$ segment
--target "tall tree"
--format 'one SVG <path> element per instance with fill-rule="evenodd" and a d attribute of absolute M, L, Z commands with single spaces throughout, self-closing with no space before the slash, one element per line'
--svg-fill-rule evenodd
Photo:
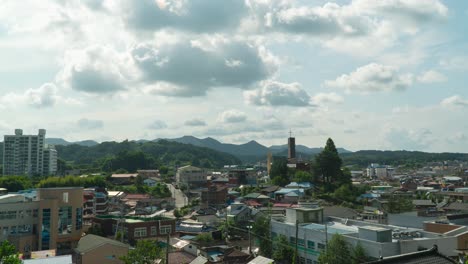
<path fill-rule="evenodd" d="M 356 246 L 353 248 L 352 253 L 352 257 L 353 261 L 352 264 L 359 264 L 365 262 L 367 262 L 369 258 L 366 253 L 364 247 L 358 242 Z"/>
<path fill-rule="evenodd" d="M 260 254 L 263 256 L 270 258 L 272 254 L 272 243 L 270 237 L 271 237 L 270 232 L 270 221 L 268 217 L 262 216 L 261 215 L 254 223 L 252 229 L 253 234 L 259 239 L 259 244 Z"/>
<path fill-rule="evenodd" d="M 330 191 L 332 188 L 332 184 L 335 183 L 339 184 L 347 181 L 343 178 L 343 174 L 341 170 L 342 161 L 340 157 L 333 141 L 330 137 L 327 141 L 325 146 L 321 153 L 318 154 L 315 158 L 314 170 L 316 175 L 321 175 L 326 191 Z"/>
<path fill-rule="evenodd" d="M 279 263 L 293 263 L 294 255 L 295 255 L 294 250 L 292 246 L 288 241 L 287 237 L 283 235 L 278 235 L 273 242 L 273 246 L 274 250 L 272 255 L 273 259 Z"/>
<path fill-rule="evenodd" d="M 0 245 L 0 263 L 5 264 L 21 264 L 22 262 L 19 258 L 15 246 L 11 244 L 8 240 L 4 240 Z"/>
<path fill-rule="evenodd" d="M 127 256 L 122 256 L 120 259 L 126 264 L 154 264 L 157 259 L 164 259 L 164 251 L 161 247 L 156 244 L 158 242 L 147 240 L 139 240 L 136 245 L 135 249 L 128 252 Z"/>
<path fill-rule="evenodd" d="M 351 262 L 352 256 L 347 244 L 343 237 L 339 234 L 335 234 L 331 239 L 328 244 L 326 250 L 322 251 L 318 259 L 320 264 L 348 264 Z"/>

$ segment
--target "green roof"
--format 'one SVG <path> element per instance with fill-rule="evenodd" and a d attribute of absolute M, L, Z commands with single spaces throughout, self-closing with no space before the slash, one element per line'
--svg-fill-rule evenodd
<path fill-rule="evenodd" d="M 88 234 L 80 239 L 77 246 L 75 250 L 80 253 L 84 253 L 93 250 L 102 246 L 106 244 L 110 244 L 115 246 L 129 248 L 130 246 L 124 243 L 111 239 L 91 234 Z"/>
<path fill-rule="evenodd" d="M 255 199 L 261 195 L 260 193 L 251 193 L 245 196 L 243 197 L 246 198 Z"/>

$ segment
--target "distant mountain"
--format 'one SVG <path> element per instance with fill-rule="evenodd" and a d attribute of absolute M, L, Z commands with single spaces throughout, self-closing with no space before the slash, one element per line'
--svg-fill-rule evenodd
<path fill-rule="evenodd" d="M 201 139 L 191 136 L 183 136 L 183 137 L 172 139 L 164 139 L 166 140 L 185 144 L 189 144 L 201 147 L 204 147 L 223 152 L 231 154 L 237 156 L 255 156 L 264 155 L 268 152 L 268 148 L 262 145 L 255 141 L 251 141 L 247 143 L 237 145 L 235 144 L 222 143 L 210 137 L 205 138 Z"/>
<path fill-rule="evenodd" d="M 93 140 L 87 140 L 72 142 L 67 141 L 61 138 L 46 138 L 45 141 L 46 144 L 53 145 L 57 145 L 66 146 L 75 144 L 77 145 L 91 147 L 89 146 L 94 146 L 99 144 L 99 143 Z"/>
<path fill-rule="evenodd" d="M 190 144 L 195 146 L 204 147 L 223 152 L 231 154 L 239 158 L 243 161 L 253 161 L 263 159 L 269 151 L 274 155 L 281 156 L 287 156 L 288 145 L 276 145 L 269 147 L 264 146 L 253 140 L 243 144 L 234 144 L 222 143 L 210 137 L 200 139 L 193 136 L 183 136 L 183 137 L 171 139 L 163 139 L 166 140 L 186 144 Z M 312 148 L 302 145 L 296 145 L 296 152 L 301 155 L 304 159 L 308 159 L 311 155 L 315 155 L 323 150 L 323 148 Z M 338 148 L 339 153 L 350 153 L 350 151 L 342 148 Z M 154 141 L 160 140 L 159 138 Z"/>

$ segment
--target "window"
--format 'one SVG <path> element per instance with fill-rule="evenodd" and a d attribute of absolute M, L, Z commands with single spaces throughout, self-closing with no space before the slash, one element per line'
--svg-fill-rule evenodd
<path fill-rule="evenodd" d="M 298 239 L 298 245 L 300 246 L 304 246 L 305 244 L 305 243 L 304 239 Z"/>
<path fill-rule="evenodd" d="M 33 212 L 33 216 L 34 218 L 38 217 L 38 209 L 34 209 Z"/>
<path fill-rule="evenodd" d="M 145 227 L 138 227 L 140 228 L 135 228 L 134 231 L 134 236 L 137 237 L 146 237 L 147 235 L 147 228 Z"/>
<path fill-rule="evenodd" d="M 76 214 L 75 229 L 78 230 L 82 229 L 82 213 L 83 209 L 81 208 L 76 208 Z"/>
<path fill-rule="evenodd" d="M 160 229 L 160 233 L 161 235 L 170 234 L 172 230 L 170 229 L 172 229 L 171 226 L 161 226 Z"/>
<path fill-rule="evenodd" d="M 273 239 L 277 237 L 277 233 L 273 232 L 271 232 L 271 238 Z"/>
<path fill-rule="evenodd" d="M 312 264 L 312 260 L 310 259 L 306 259 L 306 264 Z"/>
<path fill-rule="evenodd" d="M 50 235 L 50 229 L 51 209 L 42 209 L 43 221 L 42 226 L 43 224 L 42 231 L 42 235 L 41 233 L 42 238 L 41 243 L 42 245 L 41 250 L 47 250 L 49 249 Z"/>
<path fill-rule="evenodd" d="M 296 242 L 295 237 L 290 237 L 290 242 L 291 244 L 295 244 Z"/>
<path fill-rule="evenodd" d="M 304 257 L 300 257 L 300 264 L 305 264 L 305 258 Z"/>
<path fill-rule="evenodd" d="M 325 245 L 321 243 L 318 243 L 317 246 L 319 250 L 324 250 L 325 249 Z"/>
<path fill-rule="evenodd" d="M 72 229 L 72 207 L 70 206 L 59 207 L 58 218 L 58 234 L 61 235 L 67 234 L 71 233 Z"/>
<path fill-rule="evenodd" d="M 68 192 L 64 192 L 63 195 L 63 201 L 64 203 L 68 203 L 68 197 L 69 199 Z"/>
<path fill-rule="evenodd" d="M 157 230 L 156 226 L 151 226 L 151 236 L 157 236 Z"/>
<path fill-rule="evenodd" d="M 311 249 L 315 249 L 315 242 L 313 241 L 307 241 L 307 248 Z"/>

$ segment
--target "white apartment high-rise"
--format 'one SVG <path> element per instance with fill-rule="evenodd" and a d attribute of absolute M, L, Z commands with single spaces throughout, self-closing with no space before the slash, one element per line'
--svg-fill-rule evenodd
<path fill-rule="evenodd" d="M 4 135 L 3 156 L 3 175 L 25 175 L 29 176 L 40 175 L 48 175 L 55 174 L 57 167 L 57 154 L 55 149 L 51 148 L 45 148 L 45 139 L 46 129 L 39 129 L 38 135 L 23 135 L 23 131 L 20 129 L 15 129 L 15 135 Z"/>

